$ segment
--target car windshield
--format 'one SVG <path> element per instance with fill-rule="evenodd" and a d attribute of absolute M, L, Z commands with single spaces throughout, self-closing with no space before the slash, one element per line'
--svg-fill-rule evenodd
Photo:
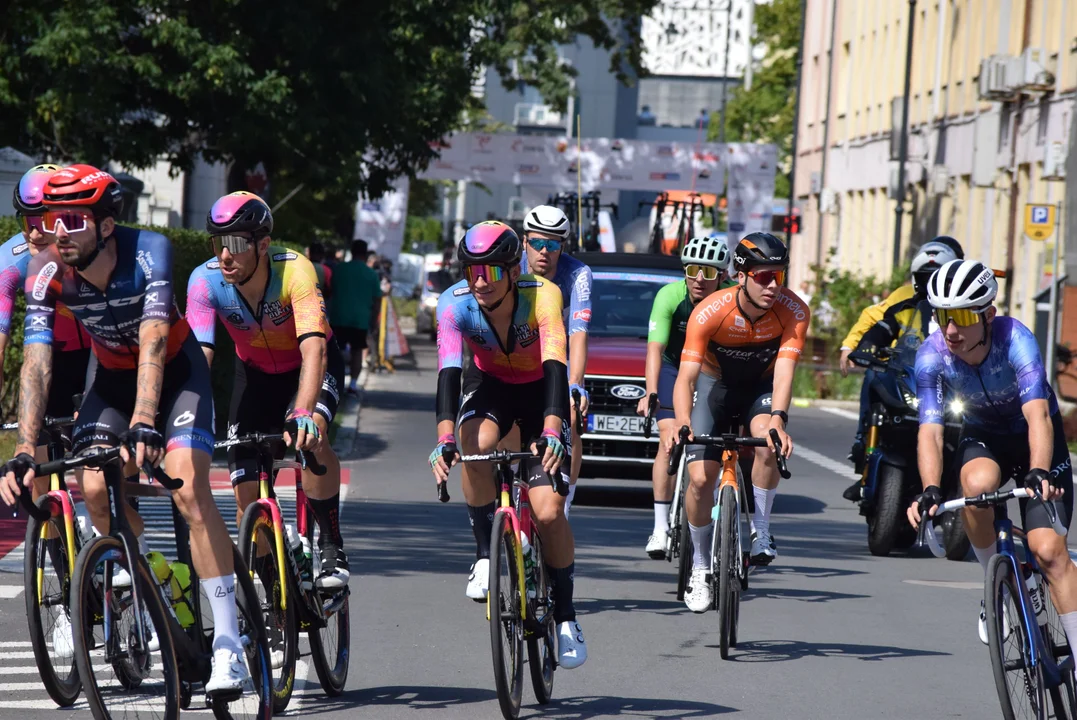
<path fill-rule="evenodd" d="M 431 292 L 440 293 L 455 283 L 455 281 L 450 273 L 444 270 L 439 270 L 427 273 L 426 285 L 426 289 Z"/>
<path fill-rule="evenodd" d="M 588 334 L 595 337 L 617 337 L 646 338 L 650 314 L 655 296 L 662 287 L 683 277 L 679 272 L 645 271 L 634 269 L 595 268 L 593 272 L 592 295 L 592 317 Z"/>

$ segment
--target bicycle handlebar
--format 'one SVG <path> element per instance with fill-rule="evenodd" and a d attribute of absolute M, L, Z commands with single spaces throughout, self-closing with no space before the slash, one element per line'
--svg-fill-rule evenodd
<path fill-rule="evenodd" d="M 284 440 L 283 434 L 270 434 L 254 432 L 237 437 L 219 441 L 214 444 L 214 449 L 225 449 L 240 445 L 263 445 L 268 446 Z M 296 462 L 300 464 L 303 469 L 308 469 L 316 476 L 322 476 L 326 474 L 327 468 L 319 463 L 313 452 L 296 448 L 295 453 Z"/>
<path fill-rule="evenodd" d="M 483 462 L 506 463 L 529 458 L 541 458 L 547 444 L 545 439 L 541 438 L 535 442 L 538 453 L 526 452 L 497 451 L 490 453 L 466 455 L 461 455 L 460 462 Z M 563 497 L 568 495 L 570 487 L 569 483 L 563 481 L 560 471 L 552 474 L 546 473 L 552 489 L 559 495 Z"/>
<path fill-rule="evenodd" d="M 44 416 L 42 430 L 49 430 L 67 426 L 74 424 L 76 419 L 72 416 L 56 417 Z M 0 431 L 10 431 L 17 430 L 19 426 L 18 422 L 0 424 Z"/>
<path fill-rule="evenodd" d="M 869 368 L 874 367 L 884 371 L 889 369 L 889 365 L 887 361 L 873 354 L 866 351 L 855 351 L 848 356 L 851 363 L 863 368 Z"/>
<path fill-rule="evenodd" d="M 584 433 L 583 414 L 580 409 L 580 403 L 581 395 L 579 390 L 574 389 L 572 392 L 573 407 L 575 411 L 575 428 L 576 434 L 580 436 Z"/>
<path fill-rule="evenodd" d="M 650 439 L 652 435 L 653 425 L 655 420 L 655 416 L 658 408 L 658 397 L 656 393 L 650 393 L 648 400 L 648 409 L 645 416 L 643 428 L 645 438 Z"/>
<path fill-rule="evenodd" d="M 1001 490 L 976 496 L 958 498 L 945 502 L 938 506 L 934 517 L 969 506 L 986 508 L 1004 504 L 1012 499 L 1033 498 L 1042 500 L 1042 495 L 1038 490 L 1034 491 L 1024 487 L 1017 487 L 1006 491 Z M 939 542 L 931 517 L 922 517 L 920 523 L 918 545 L 922 547 L 926 544 L 934 556 L 940 558 L 945 557 L 946 551 Z M 1045 502 L 1044 505 L 1054 531 L 1059 535 L 1065 537 L 1069 530 L 1062 524 L 1052 503 Z"/>
<path fill-rule="evenodd" d="M 767 438 L 739 437 L 733 433 L 729 433 L 717 436 L 699 435 L 693 437 L 691 444 L 719 447 L 728 450 L 735 450 L 739 447 L 770 447 Z M 682 426 L 678 434 L 678 441 L 670 455 L 670 459 L 667 474 L 675 476 L 684 448 L 688 443 L 690 432 L 689 426 Z M 786 459 L 782 452 L 782 444 L 775 428 L 769 430 L 770 440 L 774 445 L 779 473 L 782 479 L 789 479 L 792 475 L 788 469 Z"/>

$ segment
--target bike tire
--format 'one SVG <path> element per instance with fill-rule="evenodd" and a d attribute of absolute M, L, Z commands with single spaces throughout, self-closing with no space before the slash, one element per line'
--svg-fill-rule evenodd
<path fill-rule="evenodd" d="M 535 564 L 536 580 L 536 599 L 528 603 L 529 610 L 541 633 L 531 633 L 527 640 L 528 665 L 533 689 L 538 703 L 543 706 L 551 701 L 556 667 L 556 624 L 553 619 L 552 610 L 552 587 L 545 567 L 541 538 L 536 534 L 530 541 Z"/>
<path fill-rule="evenodd" d="M 1016 600 L 1024 591 L 1024 582 L 1016 578 L 1009 556 L 996 554 L 989 563 L 986 576 L 984 601 L 991 662 L 996 687 L 1004 720 L 1016 720 L 1015 706 L 1029 711 L 1020 713 L 1020 717 L 1046 718 L 1045 690 L 1042 663 L 1029 670 L 1027 666 L 1031 632 L 1039 633 L 1038 624 L 1029 628 Z M 1012 687 L 1007 675 L 1005 650 L 1015 645 L 1025 666 L 1023 671 L 1013 673 L 1016 684 Z M 1009 634 L 1004 638 L 1004 623 L 1009 626 Z"/>
<path fill-rule="evenodd" d="M 232 546 L 235 577 L 236 599 L 240 637 L 247 636 L 251 642 L 245 643 L 244 655 L 251 678 L 251 683 L 258 698 L 257 709 L 249 713 L 244 712 L 240 717 L 255 720 L 271 720 L 273 713 L 273 683 L 270 658 L 266 633 L 265 620 L 251 574 L 237 547 L 233 542 Z M 217 720 L 233 720 L 237 717 L 231 706 L 233 701 L 214 699 L 211 704 L 212 713 Z M 242 709 L 246 711 L 247 705 L 243 695 L 237 701 L 243 703 Z"/>
<path fill-rule="evenodd" d="M 867 520 L 868 530 L 868 547 L 872 555 L 885 557 L 891 552 L 897 540 L 901 523 L 907 523 L 902 499 L 904 484 L 904 472 L 900 469 L 883 462 L 878 467 L 878 480 L 875 505 Z"/>
<path fill-rule="evenodd" d="M 718 575 L 716 602 L 720 626 L 719 641 L 720 657 L 728 660 L 731 639 L 735 638 L 734 617 L 736 610 L 737 595 L 740 583 L 738 573 L 740 560 L 736 540 L 736 530 L 733 523 L 738 522 L 736 490 L 731 485 L 727 485 L 721 488 L 719 500 L 720 509 L 716 537 L 721 537 L 716 544 L 717 562 L 712 563 Z"/>
<path fill-rule="evenodd" d="M 667 517 L 667 525 L 669 529 L 669 540 L 667 544 L 666 559 L 671 563 L 674 557 L 679 557 L 684 542 L 681 533 L 681 519 L 684 514 L 684 494 L 686 478 L 684 458 L 682 454 L 674 480 L 674 492 Z"/>
<path fill-rule="evenodd" d="M 280 577 L 272 514 L 265 506 L 256 502 L 250 504 L 244 512 L 239 529 L 239 552 L 248 568 L 255 568 L 254 573 L 261 580 L 264 591 L 258 598 L 268 628 L 273 628 L 283 636 L 283 662 L 281 668 L 271 671 L 273 678 L 273 713 L 281 713 L 288 707 L 294 689 L 297 659 L 299 654 L 298 641 L 299 636 L 296 603 L 303 601 L 292 589 L 296 584 L 288 578 L 289 558 L 282 558 L 285 566 L 285 577 Z M 285 609 L 281 607 L 281 588 L 287 589 L 287 601 Z M 269 552 L 260 559 L 257 555 L 259 544 Z M 271 580 L 272 587 L 266 587 L 266 580 Z M 257 564 L 262 564 L 263 571 L 258 571 Z M 256 593 L 257 586 L 251 579 Z"/>
<path fill-rule="evenodd" d="M 523 665 L 522 661 L 523 645 L 523 632 L 520 603 L 521 591 L 519 576 L 522 570 L 518 565 L 519 550 L 516 536 L 512 529 L 507 513 L 500 512 L 495 514 L 491 545 L 489 588 L 487 602 L 495 683 L 500 708 L 506 720 L 515 720 L 519 712 L 522 696 Z"/>
<path fill-rule="evenodd" d="M 68 570 L 68 552 L 78 554 L 76 535 L 76 548 L 68 548 L 63 532 L 64 518 L 61 508 L 46 495 L 37 500 L 37 506 L 52 513 L 52 520 L 42 522 L 32 517 L 28 517 L 24 548 L 24 593 L 29 634 L 36 665 L 41 675 L 41 680 L 50 698 L 60 707 L 71 706 L 80 695 L 82 686 L 73 656 L 66 664 L 60 657 L 55 661 L 50 653 L 46 636 L 47 630 L 42 613 L 48 613 L 58 600 L 62 605 L 60 612 L 66 612 L 70 621 L 70 590 L 71 576 Z M 42 527 L 47 523 L 52 526 L 58 536 L 51 552 L 60 551 L 59 563 L 50 555 L 49 540 L 41 541 Z M 58 583 L 58 590 L 50 591 L 45 587 L 48 567 L 51 563 Z M 37 572 L 40 567 L 43 576 L 42 587 L 44 591 L 39 595 Z"/>
<path fill-rule="evenodd" d="M 677 600 L 683 602 L 688 583 L 690 579 L 692 568 L 692 556 L 694 552 L 694 546 L 692 540 L 686 511 L 682 507 L 678 532 L 679 537 L 680 553 L 678 564 Z"/>
<path fill-rule="evenodd" d="M 324 625 L 320 627 L 311 626 L 308 631 L 308 638 L 311 649 L 311 655 L 319 683 L 327 696 L 336 697 L 344 692 L 350 668 L 350 592 L 347 586 L 335 591 L 321 591 L 315 585 L 311 591 L 314 602 L 324 604 L 328 599 L 330 607 L 336 606 L 331 614 L 323 617 Z M 310 547 L 316 547 L 314 532 L 316 524 L 313 520 L 313 513 L 308 512 L 307 539 Z"/>
<path fill-rule="evenodd" d="M 117 603 L 119 593 L 113 593 L 113 597 L 97 600 L 98 590 L 94 581 L 97 566 L 106 559 L 119 561 L 128 571 L 137 587 L 159 641 L 159 649 L 149 662 L 159 662 L 164 698 L 163 716 L 158 709 L 159 701 L 146 709 L 150 716 L 170 720 L 178 719 L 180 702 L 180 674 L 174 651 L 168 618 L 157 585 L 144 560 L 138 558 L 133 569 L 124 557 L 123 543 L 112 535 L 93 538 L 83 549 L 76 562 L 71 594 L 75 661 L 83 684 L 86 699 L 95 720 L 110 720 L 113 716 L 106 704 L 112 698 L 129 699 L 131 690 L 142 686 L 141 676 L 134 683 L 132 678 L 118 677 L 123 693 L 115 694 L 109 690 L 103 692 L 95 672 L 88 641 L 92 642 L 96 615 L 104 602 Z M 128 718 L 140 716 L 127 705 L 116 717 Z M 112 664 L 118 676 L 125 673 Z M 119 617 L 113 631 L 119 633 Z"/>

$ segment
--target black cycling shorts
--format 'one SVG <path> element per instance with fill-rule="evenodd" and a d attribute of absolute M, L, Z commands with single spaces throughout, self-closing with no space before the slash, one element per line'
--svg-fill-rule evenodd
<path fill-rule="evenodd" d="M 368 330 L 345 326 L 333 327 L 334 340 L 338 341 L 338 348 L 342 348 L 350 344 L 352 352 L 360 352 L 368 347 Z"/>
<path fill-rule="evenodd" d="M 157 417 L 156 428 L 165 438 L 167 451 L 184 448 L 192 448 L 212 454 L 214 443 L 213 397 L 209 369 L 200 346 L 191 333 L 184 342 L 178 354 L 166 364 Z M 73 454 L 93 446 L 116 446 L 129 427 L 136 397 L 137 369 L 108 369 L 97 365 L 92 381 L 86 391 L 73 432 Z"/>
<path fill-rule="evenodd" d="M 463 373 L 462 382 L 463 400 L 461 404 L 457 425 L 462 425 L 470 420 L 486 418 L 496 421 L 502 438 L 508 434 L 514 424 L 519 424 L 521 441 L 525 446 L 538 438 L 544 430 L 546 401 L 544 379 L 522 384 L 507 383 L 484 373 L 471 362 Z M 562 431 L 562 440 L 571 437 L 568 420 L 563 420 Z M 566 443 L 566 453 L 570 451 L 570 443 Z M 568 407 L 567 396 L 562 406 Z"/>
<path fill-rule="evenodd" d="M 772 405 L 772 378 L 759 379 L 756 384 L 745 387 L 728 387 L 719 380 L 701 372 L 696 384 L 696 397 L 691 416 L 693 432 L 705 435 L 717 435 L 732 431 L 739 432 L 741 426 L 749 426 L 756 416 L 770 413 Z M 705 460 L 721 461 L 722 451 L 719 447 L 689 444 L 685 450 L 686 463 Z"/>
<path fill-rule="evenodd" d="M 659 406 L 655 416 L 656 420 L 674 419 L 675 415 L 673 409 L 673 393 L 679 368 L 663 361 L 660 368 L 658 380 L 657 391 Z"/>
<path fill-rule="evenodd" d="M 253 432 L 272 434 L 282 432 L 287 414 L 293 409 L 300 376 L 301 368 L 278 374 L 270 374 L 236 361 L 228 422 L 228 437 L 232 438 Z M 340 390 L 344 383 L 344 359 L 335 337 L 326 342 L 327 369 L 313 412 L 325 418 L 327 427 L 331 424 L 338 408 Z M 233 486 L 241 482 L 258 479 L 257 454 L 253 448 L 243 446 L 229 447 L 228 456 L 230 473 Z M 283 457 L 284 447 L 279 447 L 277 457 Z"/>
<path fill-rule="evenodd" d="M 1001 485 L 1005 485 L 1011 478 L 1020 483 L 1029 469 L 1030 450 L 1027 432 L 1022 434 L 996 434 L 967 426 L 963 429 L 955 456 L 956 467 L 959 473 L 964 465 L 977 458 L 987 458 L 996 463 L 1001 469 Z M 1061 523 L 1068 529 L 1073 510 L 1073 476 L 1071 459 L 1065 438 L 1061 415 L 1057 413 L 1052 417 L 1053 433 L 1053 445 L 1051 465 L 1051 473 L 1057 478 L 1053 482 L 1064 489 L 1063 499 L 1053 501 Z M 1033 529 L 1052 527 L 1042 500 L 1020 499 L 1020 506 L 1023 529 L 1027 532 Z"/>

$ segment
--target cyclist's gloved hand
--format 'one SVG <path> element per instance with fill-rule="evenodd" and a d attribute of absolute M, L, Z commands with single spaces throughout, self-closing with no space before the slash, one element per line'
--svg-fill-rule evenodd
<path fill-rule="evenodd" d="M 19 496 L 24 487 L 29 487 L 32 481 L 35 470 L 34 458 L 26 452 L 17 455 L 0 466 L 0 496 L 8 505 L 13 506 L 17 505 Z"/>
<path fill-rule="evenodd" d="M 321 437 L 320 432 L 311 412 L 301 408 L 295 408 L 288 412 L 285 419 L 287 429 L 284 434 L 286 443 L 290 445 L 294 440 L 295 447 L 304 450 L 310 449 L 318 443 Z"/>
<path fill-rule="evenodd" d="M 450 468 L 459 460 L 459 452 L 454 434 L 448 433 L 438 438 L 438 444 L 428 457 L 433 473 L 439 484 L 447 480 Z M 446 462 L 446 457 L 450 458 L 450 461 Z"/>
<path fill-rule="evenodd" d="M 1063 493 L 1058 484 L 1058 478 L 1047 471 L 1039 468 L 1035 468 L 1028 471 L 1023 480 L 1023 486 L 1032 491 L 1040 493 L 1045 500 L 1050 501 L 1059 498 Z"/>
<path fill-rule="evenodd" d="M 942 504 L 943 499 L 940 487 L 932 485 L 928 487 L 914 499 L 914 504 L 917 508 L 917 512 L 921 521 L 930 511 L 934 507 Z"/>
<path fill-rule="evenodd" d="M 157 465 L 163 457 L 165 448 L 164 438 L 153 426 L 142 422 L 138 422 L 131 426 L 121 437 L 121 455 L 126 463 L 131 460 L 133 449 L 136 464 L 141 467 L 148 463 L 153 466 Z"/>
<path fill-rule="evenodd" d="M 545 472 L 552 474 L 558 471 L 566 455 L 566 449 L 559 432 L 545 428 L 540 437 L 546 441 L 546 450 L 541 461 Z M 532 444 L 532 450 L 537 456 L 537 446 Z"/>
<path fill-rule="evenodd" d="M 570 385 L 570 398 L 573 391 L 578 391 L 580 395 L 580 406 L 579 410 L 582 415 L 586 415 L 589 407 L 589 395 L 585 388 L 581 385 L 574 383 Z"/>

